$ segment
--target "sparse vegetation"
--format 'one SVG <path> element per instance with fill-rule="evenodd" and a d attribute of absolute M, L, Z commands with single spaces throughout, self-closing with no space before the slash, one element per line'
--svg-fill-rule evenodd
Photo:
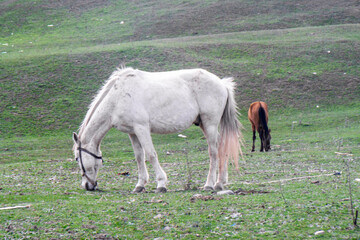
<path fill-rule="evenodd" d="M 357 1 L 291 1 L 272 0 L 256 2 L 244 0 L 240 1 L 147 1 L 0 1 L 0 208 L 31 204 L 30 208 L 0 210 L 0 237 L 7 239 L 82 239 L 155 239 L 200 238 L 269 239 L 358 239 L 360 230 L 353 225 L 356 210 L 360 209 L 359 175 L 360 109 L 360 57 L 360 7 Z M 80 181 L 79 167 L 73 159 L 71 133 L 77 129 L 94 94 L 115 68 L 121 64 L 150 71 L 158 71 L 199 67 L 207 69 L 222 77 L 233 76 L 238 83 L 236 98 L 242 114 L 241 119 L 247 144 L 240 174 L 231 165 L 228 189 L 235 191 L 236 195 L 218 196 L 214 193 L 201 191 L 208 169 L 207 146 L 200 129 L 193 127 L 184 132 L 186 139 L 173 135 L 153 135 L 160 162 L 169 177 L 169 193 L 156 195 L 154 175 L 150 165 L 150 181 L 145 194 L 130 194 L 137 181 L 137 170 L 130 142 L 126 135 L 113 130 L 105 137 L 102 146 L 105 162 L 99 177 L 100 191 L 86 192 L 79 187 Z M 268 103 L 270 114 L 269 126 L 272 130 L 272 151 L 268 153 L 250 153 L 251 130 L 245 113 L 251 102 L 262 99 Z M 352 162 L 347 165 L 334 152 L 351 153 Z"/>

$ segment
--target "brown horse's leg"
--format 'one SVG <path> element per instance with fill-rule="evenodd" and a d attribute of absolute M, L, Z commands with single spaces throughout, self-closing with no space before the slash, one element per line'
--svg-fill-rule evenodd
<path fill-rule="evenodd" d="M 255 146 L 256 134 L 256 130 L 253 130 L 253 139 L 252 152 L 256 151 L 255 150 Z"/>

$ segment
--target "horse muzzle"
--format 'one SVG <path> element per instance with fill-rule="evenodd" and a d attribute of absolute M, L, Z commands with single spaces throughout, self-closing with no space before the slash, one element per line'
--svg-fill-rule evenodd
<path fill-rule="evenodd" d="M 82 186 L 85 190 L 89 191 L 93 191 L 96 190 L 97 186 L 97 182 L 96 180 L 94 184 L 87 182 L 84 183 L 86 184 L 82 184 Z"/>

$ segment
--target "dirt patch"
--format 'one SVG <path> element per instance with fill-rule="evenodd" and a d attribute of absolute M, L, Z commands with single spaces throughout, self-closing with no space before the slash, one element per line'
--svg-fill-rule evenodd
<path fill-rule="evenodd" d="M 51 15 L 51 12 L 55 12 L 58 10 L 63 9 L 72 14 L 79 15 L 91 9 L 105 7 L 111 4 L 111 0 L 85 0 L 81 1 L 63 0 L 56 0 L 44 1 L 43 3 L 33 2 L 32 1 L 20 4 L 13 0 L 7 0 L 9 1 L 0 2 L 1 11 L 7 12 L 11 11 L 15 9 L 21 11 L 22 15 L 17 17 L 15 20 L 18 26 L 20 26 L 27 21 L 27 16 L 30 16 L 37 12 L 46 12 L 46 14 Z"/>
<path fill-rule="evenodd" d="M 216 197 L 209 195 L 196 194 L 189 199 L 191 200 L 189 201 L 194 202 L 198 200 L 204 201 L 215 200 L 220 200 L 223 198 L 221 197 Z"/>
<path fill-rule="evenodd" d="M 105 7 L 111 4 L 111 0 L 84 0 L 80 1 L 66 0 L 52 0 L 50 1 L 46 1 L 46 2 L 43 6 L 45 7 L 43 8 L 53 9 L 57 9 L 61 8 L 66 9 L 71 13 L 80 14 L 91 9 L 97 8 L 100 7 Z"/>
<path fill-rule="evenodd" d="M 17 0 L 8 0 L 0 2 L 0 7 L 4 8 L 9 6 L 10 5 L 14 4 L 16 1 Z"/>
<path fill-rule="evenodd" d="M 71 9 L 87 7 L 85 8 L 91 8 L 103 6 L 103 7 L 106 6 L 112 2 L 109 0 L 85 0 L 81 1 L 63 0 L 51 0 L 45 2 L 44 6 L 50 8 L 62 8 L 60 7 Z"/>
<path fill-rule="evenodd" d="M 116 239 L 111 236 L 107 234 L 104 234 L 100 233 L 102 234 L 97 234 L 93 236 L 95 238 L 93 239 L 104 240 L 109 240 Z"/>
<path fill-rule="evenodd" d="M 355 0 L 345 1 L 329 0 L 313 1 L 307 0 L 300 3 L 297 1 L 289 1 L 275 0 L 273 1 L 265 1 L 256 3 L 243 1 L 220 1 L 211 3 L 207 5 L 201 2 L 197 3 L 185 3 L 175 5 L 171 3 L 166 3 L 150 2 L 147 6 L 149 9 L 139 16 L 135 29 L 134 35 L 135 39 L 140 39 L 151 36 L 165 36 L 192 35 L 213 33 L 255 30 L 278 29 L 306 26 L 312 26 L 345 23 L 356 23 L 360 21 L 360 2 Z M 168 14 L 161 14 L 160 9 L 171 9 Z"/>

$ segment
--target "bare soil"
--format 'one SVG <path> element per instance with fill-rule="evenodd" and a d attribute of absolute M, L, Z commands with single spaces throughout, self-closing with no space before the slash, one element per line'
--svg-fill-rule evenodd
<path fill-rule="evenodd" d="M 192 35 L 213 33 L 273 29 L 280 29 L 304 26 L 313 26 L 346 23 L 358 23 L 360 19 L 360 2 L 356 0 L 344 1 L 330 0 L 310 1 L 312 0 L 300 1 L 284 1 L 280 0 L 268 1 L 260 1 L 256 4 L 250 1 L 231 1 L 218 1 L 205 6 L 202 2 L 194 3 L 188 3 L 184 1 L 183 4 L 175 6 L 169 3 L 158 3 L 158 1 L 150 1 L 147 6 L 149 9 L 146 14 L 139 17 L 139 23 L 144 21 L 149 24 L 137 24 L 135 30 L 135 39 L 144 38 L 144 36 L 163 36 Z M 159 13 L 158 9 L 165 9 L 171 9 L 171 13 L 164 15 Z M 254 18 L 254 21 L 249 21 L 248 18 Z"/>

